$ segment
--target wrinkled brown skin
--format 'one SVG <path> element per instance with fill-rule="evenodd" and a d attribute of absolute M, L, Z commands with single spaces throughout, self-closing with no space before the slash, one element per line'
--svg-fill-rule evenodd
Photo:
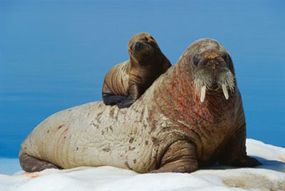
<path fill-rule="evenodd" d="M 51 116 L 38 125 L 24 142 L 20 154 L 20 164 L 25 171 L 31 172 L 48 168 L 71 168 L 81 166 L 99 166 L 106 165 L 129 169 L 142 173 L 151 172 L 192 172 L 200 168 L 216 163 L 241 167 L 251 167 L 261 164 L 255 159 L 247 156 L 245 143 L 246 139 L 246 125 L 241 96 L 237 87 L 231 92 L 228 100 L 225 99 L 221 90 L 216 92 L 207 91 L 206 99 L 202 104 L 193 83 L 193 76 L 195 72 L 193 62 L 193 57 L 206 51 L 225 52 L 224 48 L 216 41 L 209 39 L 205 39 L 194 42 L 181 57 L 176 65 L 170 68 L 165 74 L 158 78 L 148 90 L 131 107 L 124 109 L 104 105 L 101 101 L 83 105 L 59 112 Z M 234 74 L 232 62 L 229 58 L 227 65 Z"/>
<path fill-rule="evenodd" d="M 119 108 L 123 108 L 128 107 L 136 101 L 154 81 L 156 79 L 162 74 L 166 72 L 171 65 L 169 61 L 161 51 L 156 41 L 150 34 L 144 32 L 135 35 L 131 38 L 128 44 L 130 59 L 120 64 L 115 65 L 106 75 L 104 81 L 102 91 L 103 102 L 107 105 L 115 105 L 117 104 Z M 136 47 L 136 43 L 141 43 L 141 47 L 139 48 Z"/>

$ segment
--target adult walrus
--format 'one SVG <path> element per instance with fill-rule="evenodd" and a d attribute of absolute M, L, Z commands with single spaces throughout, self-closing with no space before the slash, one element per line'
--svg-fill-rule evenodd
<path fill-rule="evenodd" d="M 107 105 L 113 105 L 117 104 L 119 108 L 128 107 L 136 101 L 154 81 L 156 79 L 162 74 L 166 72 L 171 65 L 169 61 L 166 57 L 161 51 L 157 43 L 153 37 L 149 33 L 143 32 L 135 35 L 129 40 L 128 45 L 128 50 L 130 59 L 120 64 L 115 65 L 106 75 L 104 81 L 102 91 L 103 102 Z"/>
<path fill-rule="evenodd" d="M 235 78 L 235 74 L 232 61 L 227 51 L 217 41 L 209 39 L 204 39 L 194 42 L 181 57 L 176 65 L 170 68 L 165 74 L 158 78 L 142 97 L 135 102 L 130 108 L 121 109 L 105 105 L 101 102 L 90 103 L 62 111 L 51 116 L 38 125 L 24 142 L 20 154 L 20 164 L 25 171 L 31 172 L 53 167 L 68 168 L 83 166 L 97 166 L 108 165 L 123 168 L 131 169 L 138 172 L 192 172 L 203 166 L 210 165 L 217 162 L 221 164 L 245 167 L 251 167 L 261 164 L 255 159 L 247 156 L 245 143 L 246 135 L 246 126 L 241 97 Z"/>

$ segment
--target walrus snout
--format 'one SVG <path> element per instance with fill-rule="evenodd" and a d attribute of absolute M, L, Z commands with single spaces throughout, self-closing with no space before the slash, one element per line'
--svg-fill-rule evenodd
<path fill-rule="evenodd" d="M 227 101 L 229 98 L 229 90 L 232 91 L 234 90 L 234 76 L 233 74 L 228 67 L 227 64 L 221 56 L 215 56 L 211 57 L 203 57 L 199 59 L 196 57 L 193 58 L 194 65 L 196 65 L 196 69 L 194 73 L 194 82 L 198 91 L 199 93 L 200 91 L 200 102 L 204 102 L 206 96 L 206 92 L 209 91 L 222 91 L 225 98 Z"/>
<path fill-rule="evenodd" d="M 206 93 L 208 91 L 222 91 L 226 100 L 230 99 L 229 98 L 229 90 L 233 92 L 234 86 L 234 75 L 230 68 L 231 65 L 229 56 L 227 52 L 220 51 L 214 48 L 204 49 L 200 52 L 193 55 L 192 58 L 192 62 L 194 66 L 194 82 L 197 88 L 200 93 L 200 100 L 202 103 L 205 99 Z"/>
<path fill-rule="evenodd" d="M 223 70 L 219 72 L 214 71 L 215 69 L 211 70 L 201 70 L 197 72 L 194 76 L 194 83 L 197 89 L 200 94 L 200 102 L 204 102 L 206 95 L 206 91 L 217 92 L 222 91 L 225 98 L 227 101 L 229 98 L 229 91 L 233 92 L 235 85 L 234 80 L 234 76 L 230 70 L 226 69 Z"/>
<path fill-rule="evenodd" d="M 156 48 L 147 42 L 141 41 L 137 41 L 132 44 L 130 53 L 137 61 L 147 63 L 149 63 L 145 61 L 151 58 L 157 54 Z"/>
<path fill-rule="evenodd" d="M 142 42 L 139 41 L 135 43 L 134 46 L 135 51 L 140 51 L 143 47 L 144 46 Z"/>
<path fill-rule="evenodd" d="M 143 62 L 149 59 L 153 58 L 153 56 L 161 54 L 161 53 L 156 41 L 155 40 L 149 33 L 143 32 L 135 35 L 129 40 L 128 45 L 129 53 L 133 58 L 139 62 Z"/>

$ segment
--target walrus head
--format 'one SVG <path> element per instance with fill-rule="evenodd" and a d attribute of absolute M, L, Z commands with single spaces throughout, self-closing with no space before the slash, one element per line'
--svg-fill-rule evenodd
<path fill-rule="evenodd" d="M 207 91 L 209 94 L 213 93 L 222 92 L 226 100 L 228 100 L 230 96 L 230 93 L 234 91 L 235 87 L 235 82 L 233 65 L 232 60 L 229 54 L 217 41 L 210 39 L 203 39 L 199 40 L 193 44 L 193 53 L 190 58 L 193 59 L 190 61 L 191 65 L 191 69 L 194 82 L 196 87 L 196 91 L 200 93 L 200 101 L 204 103 Z"/>
<path fill-rule="evenodd" d="M 153 63 L 148 61 L 150 61 L 158 55 L 162 54 L 161 53 L 160 49 L 157 43 L 153 37 L 149 34 L 145 32 L 143 32 L 135 35 L 129 40 L 128 45 L 129 54 L 131 58 L 132 59 L 137 63 L 144 65 L 144 64 Z"/>

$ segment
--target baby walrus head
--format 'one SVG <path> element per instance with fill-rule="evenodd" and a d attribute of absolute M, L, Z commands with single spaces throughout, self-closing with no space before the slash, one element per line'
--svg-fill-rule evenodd
<path fill-rule="evenodd" d="M 129 40 L 128 45 L 129 54 L 131 59 L 132 60 L 139 64 L 144 65 L 150 64 L 154 61 L 152 60 L 156 58 L 160 59 L 158 57 L 163 55 L 157 43 L 153 37 L 148 33 L 144 32 L 142 32 L 135 35 Z"/>
<path fill-rule="evenodd" d="M 191 64 L 193 80 L 196 87 L 196 93 L 200 93 L 200 100 L 202 103 L 206 99 L 206 94 L 217 94 L 223 93 L 225 99 L 228 100 L 231 94 L 234 90 L 236 85 L 234 77 L 234 71 L 233 64 L 231 58 L 229 54 L 224 47 L 216 41 L 211 39 L 201 39 L 203 40 L 198 40 L 196 44 L 194 43 L 193 49 L 194 54 L 192 54 L 191 59 Z"/>

